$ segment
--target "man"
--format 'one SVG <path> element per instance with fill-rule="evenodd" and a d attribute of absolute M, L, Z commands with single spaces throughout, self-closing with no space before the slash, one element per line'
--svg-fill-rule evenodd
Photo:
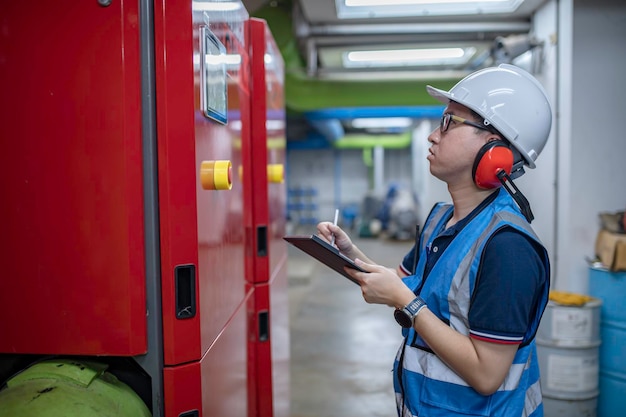
<path fill-rule="evenodd" d="M 415 252 L 417 259 L 415 271 L 400 268 L 396 271 L 375 264 L 358 249 L 343 230 L 329 222 L 318 224 L 319 234 L 330 241 L 334 234 L 336 247 L 368 272 L 347 271 L 359 282 L 365 301 L 395 307 L 394 316 L 403 329 L 405 339 L 394 362 L 394 382 L 399 416 L 543 416 L 543 410 L 534 337 L 548 299 L 550 267 L 547 252 L 530 227 L 532 213 L 526 200 L 510 180 L 523 174 L 525 165 L 532 168 L 548 137 L 551 125 L 551 109 L 544 89 L 530 74 L 514 66 L 504 64 L 497 67 L 480 70 L 464 78 L 448 92 L 427 86 L 429 94 L 447 105 L 440 125 L 428 136 L 430 173 L 447 184 L 452 204 L 436 204 L 427 218 Z M 403 278 L 407 271 L 414 274 Z"/>

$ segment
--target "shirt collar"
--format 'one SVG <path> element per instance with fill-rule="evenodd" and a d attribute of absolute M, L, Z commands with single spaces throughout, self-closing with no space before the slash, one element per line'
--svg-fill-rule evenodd
<path fill-rule="evenodd" d="M 496 199 L 499 194 L 501 190 L 499 189 L 485 198 L 471 213 L 448 229 L 446 229 L 440 234 L 443 236 L 453 236 L 460 232 L 466 225 L 486 207 Z M 445 222 L 443 223 L 445 229 L 445 225 L 451 217 L 453 213 L 453 210 L 450 211 Z"/>

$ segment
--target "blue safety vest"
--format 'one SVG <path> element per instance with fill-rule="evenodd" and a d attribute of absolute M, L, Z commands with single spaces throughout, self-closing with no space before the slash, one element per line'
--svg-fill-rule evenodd
<path fill-rule="evenodd" d="M 549 282 L 542 289 L 540 308 L 515 356 L 511 367 L 503 382 L 496 392 L 488 396 L 479 394 L 435 355 L 414 329 L 404 330 L 405 339 L 397 354 L 394 364 L 394 386 L 400 416 L 438 417 L 463 416 L 499 416 L 503 417 L 522 416 L 543 417 L 542 398 L 539 379 L 540 375 L 534 339 L 543 310 L 548 300 Z M 508 193 L 500 192 L 496 199 L 475 216 L 455 237 L 435 265 L 423 283 L 420 274 L 405 278 L 405 283 L 422 297 L 431 311 L 456 331 L 464 335 L 469 335 L 468 313 L 484 246 L 495 232 L 506 226 L 512 227 L 540 243 L 537 237 Z M 420 241 L 420 256 L 416 271 L 424 271 L 427 256 L 426 249 L 430 247 L 438 231 L 442 230 L 453 209 L 451 205 L 440 203 L 431 211 Z M 549 269 L 548 256 L 544 249 L 543 256 L 545 267 Z"/>

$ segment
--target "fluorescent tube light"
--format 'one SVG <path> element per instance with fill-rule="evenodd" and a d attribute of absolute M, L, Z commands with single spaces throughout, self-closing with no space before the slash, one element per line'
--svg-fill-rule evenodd
<path fill-rule="evenodd" d="M 200 0 L 192 1 L 192 10 L 197 11 L 221 12 L 236 11 L 242 8 L 241 2 L 230 1 L 220 2 L 204 2 Z"/>
<path fill-rule="evenodd" d="M 225 64 L 229 67 L 238 67 L 241 62 L 241 56 L 237 54 L 228 54 L 224 55 L 205 55 L 205 62 L 210 65 L 218 65 Z"/>
<path fill-rule="evenodd" d="M 211 65 L 218 65 L 225 64 L 228 69 L 235 69 L 239 67 L 241 63 L 241 56 L 238 54 L 227 54 L 225 55 L 206 55 L 205 60 L 206 64 Z M 265 53 L 264 59 L 265 63 L 268 68 L 274 67 L 274 60 L 271 55 Z M 200 60 L 200 56 L 196 54 L 193 58 L 194 66 L 196 69 L 199 68 Z"/>
<path fill-rule="evenodd" d="M 266 121 L 266 129 L 269 131 L 280 131 L 285 129 L 285 124 L 284 120 L 270 120 L 272 119 Z M 242 120 L 233 120 L 229 122 L 229 127 L 233 130 L 237 131 L 241 131 L 242 127 Z"/>
<path fill-rule="evenodd" d="M 285 124 L 284 120 L 271 120 L 271 119 L 266 121 L 266 129 L 270 131 L 282 130 L 285 128 Z"/>
<path fill-rule="evenodd" d="M 397 17 L 402 16 L 441 16 L 464 15 L 474 15 L 498 13 L 510 13 L 515 11 L 524 0 L 483 0 L 479 1 L 465 0 L 335 0 L 337 12 L 337 16 L 341 19 Z"/>
<path fill-rule="evenodd" d="M 232 70 L 238 69 L 241 63 L 241 56 L 237 54 L 227 54 L 225 55 L 205 55 L 205 64 L 214 66 L 225 65 L 227 69 Z M 194 54 L 193 59 L 194 67 L 197 71 L 200 67 L 200 55 Z"/>
<path fill-rule="evenodd" d="M 400 5 L 427 5 L 453 3 L 457 4 L 460 3 L 464 4 L 471 3 L 510 3 L 510 0 L 484 0 L 480 1 L 472 0 L 439 0 L 435 1 L 431 0 L 345 0 L 344 4 L 349 7 L 381 6 Z"/>
<path fill-rule="evenodd" d="M 402 117 L 391 117 L 387 118 L 356 118 L 351 121 L 352 127 L 357 128 L 365 129 L 380 128 L 405 128 L 411 126 L 412 122 L 412 118 Z"/>
<path fill-rule="evenodd" d="M 346 68 L 372 67 L 393 66 L 421 66 L 444 65 L 456 65 L 465 63 L 474 55 L 476 50 L 472 47 L 464 48 L 435 48 L 413 49 L 380 50 L 374 51 L 351 51 L 343 53 L 343 63 Z"/>

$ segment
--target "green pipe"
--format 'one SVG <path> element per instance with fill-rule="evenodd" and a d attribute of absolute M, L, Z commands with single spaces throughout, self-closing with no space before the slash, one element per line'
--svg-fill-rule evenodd
<path fill-rule="evenodd" d="M 376 135 L 365 135 L 349 134 L 331 143 L 336 149 L 365 149 L 380 146 L 386 149 L 401 149 L 410 146 L 412 136 L 411 132 L 407 132 L 400 134 Z"/>
<path fill-rule="evenodd" d="M 370 147 L 368 148 L 363 148 L 363 161 L 365 166 L 369 168 L 373 167 L 373 163 L 372 148 Z"/>

